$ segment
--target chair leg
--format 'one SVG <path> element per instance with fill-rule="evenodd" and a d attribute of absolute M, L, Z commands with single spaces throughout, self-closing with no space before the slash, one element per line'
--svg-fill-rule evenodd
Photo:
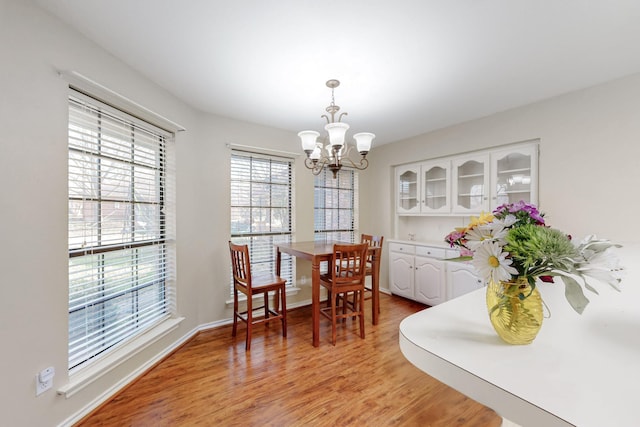
<path fill-rule="evenodd" d="M 359 307 L 360 329 L 360 336 L 363 340 L 365 338 L 365 334 L 364 309 L 364 291 L 362 290 L 357 292 L 359 295 Z"/>
<path fill-rule="evenodd" d="M 251 295 L 247 295 L 247 322 L 246 339 L 245 350 L 250 351 L 252 335 L 253 318 L 252 299 Z"/>
<path fill-rule="evenodd" d="M 281 289 L 277 291 L 278 295 L 281 300 L 281 310 L 282 318 L 281 318 L 283 333 L 283 337 L 287 337 L 287 325 L 286 314 L 287 316 L 286 307 L 286 294 L 284 289 Z"/>
<path fill-rule="evenodd" d="M 234 288 L 234 304 L 233 313 L 234 311 L 233 318 L 232 337 L 235 337 L 237 333 L 238 312 L 238 293 L 237 289 Z"/>
<path fill-rule="evenodd" d="M 336 312 L 336 293 L 332 291 L 331 296 L 331 306 L 332 328 L 332 343 L 335 347 L 336 343 L 337 336 L 336 325 L 337 321 Z"/>
<path fill-rule="evenodd" d="M 264 307 L 265 315 L 264 313 L 265 319 L 267 319 L 269 318 L 269 299 L 268 292 L 264 292 Z M 269 322 L 265 322 L 266 326 L 270 325 L 269 324 Z"/>
<path fill-rule="evenodd" d="M 347 293 L 345 293 L 341 294 L 342 306 L 342 314 L 345 315 L 346 315 L 347 311 L 347 307 L 349 295 L 348 291 Z M 346 317 L 344 317 L 342 319 L 344 323 L 346 321 Z"/>

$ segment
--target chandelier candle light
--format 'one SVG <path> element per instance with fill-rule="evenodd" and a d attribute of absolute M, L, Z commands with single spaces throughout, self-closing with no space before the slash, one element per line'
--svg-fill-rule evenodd
<path fill-rule="evenodd" d="M 369 165 L 366 156 L 370 150 L 372 141 L 375 137 L 374 133 L 362 132 L 354 135 L 356 148 L 362 157 L 358 163 L 355 162 L 348 157 L 352 147 L 345 146 L 345 135 L 350 125 L 341 121 L 346 112 L 340 113 L 336 120 L 336 114 L 340 112 L 340 107 L 335 104 L 334 89 L 341 84 L 337 79 L 331 79 L 326 82 L 327 87 L 331 88 L 332 95 L 331 104 L 325 108 L 328 114 L 321 115 L 328 121 L 324 128 L 328 134 L 329 142 L 324 148 L 322 142 L 318 142 L 319 132 L 310 130 L 298 132 L 298 136 L 301 138 L 302 148 L 306 154 L 305 165 L 316 176 L 326 167 L 332 171 L 334 179 L 345 162 L 348 166 L 364 171 Z"/>

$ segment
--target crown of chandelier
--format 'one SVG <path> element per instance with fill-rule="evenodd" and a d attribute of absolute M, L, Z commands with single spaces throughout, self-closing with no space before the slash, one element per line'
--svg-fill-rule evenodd
<path fill-rule="evenodd" d="M 348 157 L 353 147 L 345 143 L 345 135 L 350 126 L 340 120 L 348 113 L 342 112 L 336 117 L 340 110 L 339 106 L 335 104 L 334 89 L 341 84 L 337 79 L 329 79 L 325 85 L 331 89 L 331 103 L 325 109 L 328 114 L 321 115 L 328 121 L 324 128 L 328 135 L 324 137 L 322 142 L 317 140 L 321 133 L 311 130 L 298 132 L 302 144 L 302 148 L 306 154 L 305 165 L 314 175 L 318 175 L 325 167 L 332 171 L 334 179 L 344 164 L 357 169 L 362 170 L 368 167 L 366 156 L 370 150 L 372 141 L 375 137 L 374 133 L 363 132 L 353 135 L 355 146 L 361 157 L 357 163 Z M 329 142 L 324 146 L 328 136 Z"/>

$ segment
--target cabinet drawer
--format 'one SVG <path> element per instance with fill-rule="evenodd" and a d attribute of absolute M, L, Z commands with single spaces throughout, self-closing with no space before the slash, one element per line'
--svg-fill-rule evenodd
<path fill-rule="evenodd" d="M 415 249 L 415 255 L 428 257 L 439 258 L 443 259 L 446 258 L 446 254 L 447 250 L 443 248 L 432 247 L 426 246 L 416 246 Z"/>
<path fill-rule="evenodd" d="M 414 245 L 398 243 L 394 243 L 392 242 L 389 247 L 390 251 L 399 252 L 409 254 L 414 254 L 415 252 L 415 247 Z"/>

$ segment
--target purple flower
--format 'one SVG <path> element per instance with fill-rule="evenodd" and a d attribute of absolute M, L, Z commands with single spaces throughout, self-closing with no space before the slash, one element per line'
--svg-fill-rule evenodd
<path fill-rule="evenodd" d="M 530 223 L 538 225 L 545 225 L 543 214 L 541 214 L 535 205 L 529 204 L 522 200 L 518 202 L 509 204 L 504 204 L 496 208 L 493 212 L 494 216 L 502 220 L 506 215 L 511 214 L 515 216 L 521 223 Z"/>

